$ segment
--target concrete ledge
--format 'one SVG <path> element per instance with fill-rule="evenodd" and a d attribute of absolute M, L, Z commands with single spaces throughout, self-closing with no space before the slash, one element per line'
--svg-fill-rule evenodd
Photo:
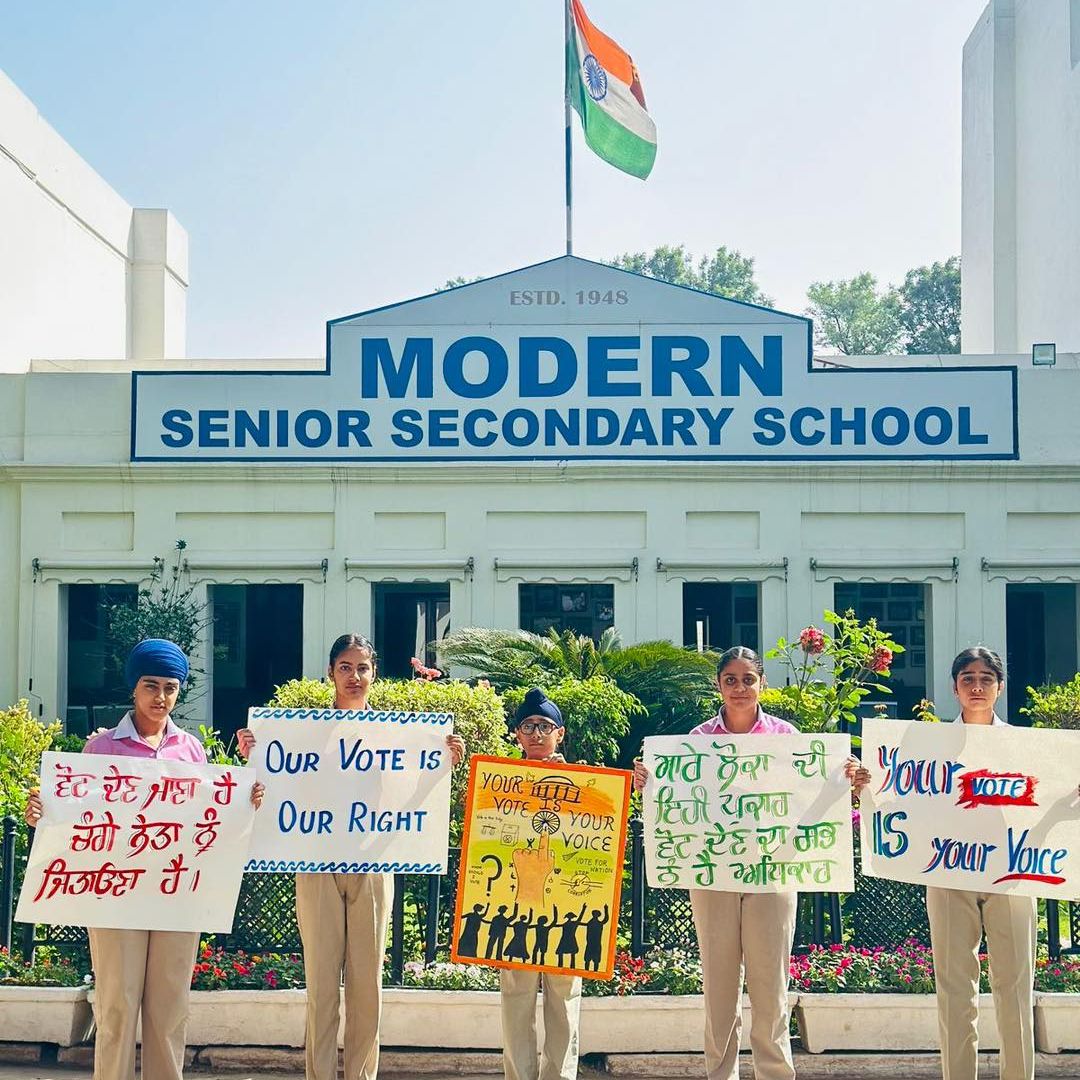
<path fill-rule="evenodd" d="M 2 1042 L 0 1046 L 0 1062 L 5 1064 L 38 1063 L 42 1060 L 43 1045 L 36 1043 Z"/>
<path fill-rule="evenodd" d="M 66 1066 L 92 1069 L 94 1061 L 94 1043 L 89 1043 L 70 1047 L 60 1047 L 57 1052 L 57 1063 Z M 185 1051 L 185 1068 L 191 1067 L 196 1061 L 197 1052 L 195 1048 L 188 1046 Z M 141 1048 L 136 1047 L 136 1071 L 141 1067 Z"/>
<path fill-rule="evenodd" d="M 941 1080 L 940 1056 L 935 1053 L 914 1054 L 900 1053 L 842 1053 L 810 1054 L 799 1052 L 794 1055 L 796 1075 L 802 1080 L 849 1080 L 853 1077 L 877 1077 L 887 1080 L 902 1077 L 906 1080 Z M 669 1080 L 673 1078 L 701 1078 L 704 1074 L 704 1060 L 701 1054 L 608 1054 L 605 1061 L 607 1075 L 645 1080 Z M 1080 1054 L 1037 1054 L 1035 1058 L 1035 1080 L 1080 1080 Z M 979 1072 L 981 1076 L 996 1076 L 998 1069 L 997 1054 L 984 1053 L 979 1055 Z M 740 1053 L 739 1070 L 740 1080 L 753 1080 L 753 1069 L 750 1054 Z"/>

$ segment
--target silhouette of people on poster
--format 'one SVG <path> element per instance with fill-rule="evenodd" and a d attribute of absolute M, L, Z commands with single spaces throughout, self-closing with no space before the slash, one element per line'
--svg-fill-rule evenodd
<path fill-rule="evenodd" d="M 586 942 L 584 956 L 584 965 L 586 970 L 599 970 L 603 952 L 605 929 L 610 920 L 610 913 L 609 906 L 605 903 L 603 914 L 597 909 L 593 909 L 590 919 L 585 925 Z"/>
<path fill-rule="evenodd" d="M 472 910 L 461 916 L 462 927 L 458 942 L 458 951 L 460 955 L 474 957 L 478 956 L 479 948 L 479 933 L 482 926 L 490 909 L 490 904 L 482 906 L 478 903 L 473 906 Z"/>
<path fill-rule="evenodd" d="M 531 959 L 531 964 L 538 965 L 546 963 L 546 955 L 548 951 L 550 934 L 554 924 L 558 917 L 556 908 L 552 920 L 545 915 L 541 915 L 536 919 L 534 927 L 534 944 Z"/>
<path fill-rule="evenodd" d="M 519 905 L 515 904 L 513 912 L 507 917 L 507 905 L 500 905 L 495 915 L 490 917 L 485 959 L 504 960 L 504 944 L 508 927 L 518 916 Z"/>
<path fill-rule="evenodd" d="M 579 945 L 576 933 L 583 923 L 587 905 L 583 903 L 579 912 L 576 917 L 568 912 L 561 923 L 556 922 L 552 924 L 560 926 L 561 931 L 557 947 L 558 967 L 576 968 Z M 557 907 L 554 914 L 558 920 Z"/>
<path fill-rule="evenodd" d="M 523 914 L 510 926 L 511 932 L 511 937 L 505 953 L 505 958 L 511 961 L 515 960 L 528 964 L 529 956 L 527 937 L 529 930 L 533 928 L 532 923 L 533 912 L 531 908 L 527 915 Z"/>

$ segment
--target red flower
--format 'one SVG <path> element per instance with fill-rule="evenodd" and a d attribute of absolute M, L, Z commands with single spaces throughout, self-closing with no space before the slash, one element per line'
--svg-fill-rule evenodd
<path fill-rule="evenodd" d="M 811 625 L 803 629 L 799 636 L 799 643 L 804 652 L 810 655 L 817 655 L 824 651 L 825 645 L 825 635 L 821 630 Z"/>
<path fill-rule="evenodd" d="M 877 646 L 874 650 L 869 662 L 868 666 L 871 671 L 878 673 L 883 673 L 888 671 L 891 666 L 893 659 L 893 654 L 891 650 L 884 646 Z"/>

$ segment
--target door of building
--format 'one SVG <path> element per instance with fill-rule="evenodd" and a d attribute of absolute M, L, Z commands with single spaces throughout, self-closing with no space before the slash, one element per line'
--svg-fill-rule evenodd
<path fill-rule="evenodd" d="M 210 590 L 213 618 L 211 654 L 213 658 L 212 701 L 212 723 L 226 742 L 246 723 L 248 708 L 266 704 L 273 695 L 275 687 L 302 674 L 303 586 L 299 584 L 260 584 L 256 585 L 214 585 Z"/>
<path fill-rule="evenodd" d="M 435 666 L 436 658 L 432 643 L 446 635 L 450 627 L 450 586 L 448 582 L 440 583 L 423 582 L 419 583 L 377 583 L 373 584 L 374 642 L 379 658 L 378 667 L 380 675 L 396 678 L 409 678 L 412 674 L 411 659 L 416 658 L 428 666 Z"/>
<path fill-rule="evenodd" d="M 1008 583 L 1006 587 L 1006 675 L 1008 682 L 1008 721 L 1013 724 L 1029 725 L 1031 719 L 1018 712 L 1027 702 L 1026 687 L 1071 680 L 1077 669 L 1077 586 L 1069 583 Z"/>

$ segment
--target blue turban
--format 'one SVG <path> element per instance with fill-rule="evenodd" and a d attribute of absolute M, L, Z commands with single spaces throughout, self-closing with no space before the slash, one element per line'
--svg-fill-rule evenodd
<path fill-rule="evenodd" d="M 564 723 L 561 712 L 556 704 L 547 697 L 543 690 L 536 688 L 529 690 L 515 714 L 513 726 L 516 728 L 527 717 L 538 716 L 545 717 L 559 727 L 563 727 Z"/>
<path fill-rule="evenodd" d="M 151 638 L 140 641 L 132 650 L 127 660 L 125 669 L 128 686 L 133 689 L 142 676 L 154 676 L 164 678 L 174 678 L 183 683 L 187 679 L 189 671 L 188 661 L 182 650 L 174 643 L 168 640 Z"/>

